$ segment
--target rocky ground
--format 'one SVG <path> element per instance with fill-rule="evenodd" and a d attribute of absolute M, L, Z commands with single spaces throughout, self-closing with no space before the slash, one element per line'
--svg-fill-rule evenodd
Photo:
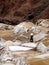
<path fill-rule="evenodd" d="M 45 19 L 42 19 L 37 21 L 38 23 L 37 25 L 37 22 L 35 26 L 33 23 L 29 22 L 24 22 L 14 26 L 13 25 L 9 25 L 0 23 L 0 31 L 1 29 L 0 34 L 0 64 L 3 65 L 40 65 L 38 64 L 43 65 L 49 65 L 49 20 L 47 19 L 43 20 Z M 28 47 L 32 49 L 31 50 L 23 51 L 22 52 L 23 48 L 22 50 L 17 49 L 20 51 L 15 51 L 15 48 L 13 48 L 14 50 L 13 52 L 12 48 L 10 49 L 11 46 L 16 46 L 16 50 L 17 48 L 17 46 L 23 47 L 27 47 L 28 49 Z M 30 42 L 30 36 L 31 32 L 33 35 L 33 42 Z M 32 44 L 36 44 L 35 43 L 38 45 L 34 48 L 33 49 Z M 23 46 L 24 44 L 28 46 L 24 46 Z M 31 45 L 29 46 L 27 45 Z"/>

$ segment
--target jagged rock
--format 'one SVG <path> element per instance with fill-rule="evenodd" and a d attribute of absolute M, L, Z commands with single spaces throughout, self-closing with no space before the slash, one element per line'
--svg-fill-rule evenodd
<path fill-rule="evenodd" d="M 43 43 L 39 43 L 38 47 L 37 45 L 37 50 L 43 53 L 46 53 L 47 52 L 47 48 Z"/>
<path fill-rule="evenodd" d="M 32 28 L 33 25 L 34 27 L 34 24 L 30 22 L 23 22 L 19 24 L 14 27 L 14 33 L 16 34 L 17 33 L 21 33 L 26 32 Z"/>
<path fill-rule="evenodd" d="M 39 25 L 46 27 L 49 27 L 49 20 L 47 19 L 44 20 L 43 18 L 41 22 Z"/>

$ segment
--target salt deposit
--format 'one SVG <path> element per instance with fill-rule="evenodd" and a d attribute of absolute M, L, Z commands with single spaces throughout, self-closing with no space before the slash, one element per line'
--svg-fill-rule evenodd
<path fill-rule="evenodd" d="M 31 43 L 25 43 L 21 45 L 24 46 L 34 48 L 37 46 L 37 43 L 33 43 L 29 42 Z"/>
<path fill-rule="evenodd" d="M 34 35 L 33 39 L 35 40 L 33 41 L 37 41 L 41 40 L 46 36 L 48 35 L 42 32 L 41 32 L 39 33 L 35 35 Z"/>
<path fill-rule="evenodd" d="M 26 59 L 20 58 L 19 58 L 15 61 L 17 62 L 16 65 L 31 65 L 29 64 L 24 60 Z"/>
<path fill-rule="evenodd" d="M 6 47 L 9 46 L 13 45 L 13 42 L 9 40 L 4 43 Z"/>
<path fill-rule="evenodd" d="M 14 45 L 21 45 L 23 43 L 19 40 L 15 40 L 17 41 L 13 42 Z"/>
<path fill-rule="evenodd" d="M 9 50 L 12 51 L 25 51 L 33 49 L 32 48 L 20 46 L 9 46 Z"/>
<path fill-rule="evenodd" d="M 41 32 L 40 31 L 39 27 L 41 26 L 35 26 L 31 28 L 32 32 L 37 33 Z"/>
<path fill-rule="evenodd" d="M 14 31 L 14 33 L 22 33 L 26 31 L 24 28 L 25 27 L 22 27 L 18 25 L 19 26 L 15 26 Z"/>
<path fill-rule="evenodd" d="M 33 60 L 36 58 L 44 58 L 48 56 L 49 56 L 49 48 L 49 44 L 47 44 L 46 40 L 44 45 L 43 40 L 46 39 L 46 37 L 48 40 L 49 37 L 47 38 L 46 36 L 48 36 L 47 33 L 46 34 L 47 30 L 48 32 L 49 30 L 48 26 L 49 24 L 42 23 L 46 21 L 45 20 L 41 20 L 41 22 L 38 22 L 41 24 L 35 25 L 33 23 L 29 22 L 23 22 L 15 26 L 10 26 L 12 25 L 8 26 L 10 25 L 4 25 L 4 27 L 1 23 L 0 26 L 1 24 L 0 28 L 3 27 L 2 31 L 3 30 L 3 33 L 0 31 L 1 32 L 0 35 L 1 38 L 0 43 L 0 61 L 1 59 L 0 63 L 2 63 L 0 65 L 31 65 L 26 62 L 27 58 L 31 58 L 29 57 L 34 58 Z M 31 42 L 30 41 L 29 37 L 30 39 L 30 34 L 33 33 L 33 43 Z M 14 40 L 10 41 L 12 40 L 4 40 L 4 37 L 7 38 L 9 37 L 9 39 L 11 38 Z M 11 34 L 8 34 L 11 32 L 7 32 L 11 30 L 12 31 Z M 25 56 L 25 59 L 22 59 L 22 56 L 24 58 Z M 2 38 L 3 34 L 5 36 Z M 4 33 L 5 30 L 7 31 L 5 32 Z M 36 50 L 37 51 L 34 50 L 35 48 Z M 47 52 L 48 54 L 46 54 Z M 14 58 L 14 62 L 13 60 Z M 44 33 L 43 31 L 44 30 Z M 21 34 L 18 34 L 19 33 Z M 38 55 L 39 54 L 41 55 Z M 8 31 L 7 30 L 8 29 Z M 46 30 L 46 32 L 45 31 Z"/>
<path fill-rule="evenodd" d="M 43 43 L 39 43 L 38 47 L 37 45 L 37 50 L 43 53 L 47 52 L 47 48 Z"/>
<path fill-rule="evenodd" d="M 0 65 L 16 65 L 13 63 L 7 62 L 2 64 Z"/>
<path fill-rule="evenodd" d="M 21 23 L 15 26 L 14 29 L 14 33 L 19 33 L 17 32 L 21 33 L 26 32 L 31 29 L 32 26 L 34 26 L 33 23 L 28 22 L 25 22 Z"/>

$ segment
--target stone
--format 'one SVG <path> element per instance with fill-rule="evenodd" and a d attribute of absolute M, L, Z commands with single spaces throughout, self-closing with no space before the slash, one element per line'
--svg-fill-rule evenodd
<path fill-rule="evenodd" d="M 37 45 L 37 50 L 41 52 L 42 53 L 46 53 L 47 52 L 47 48 L 43 43 L 39 43 L 38 47 Z"/>
<path fill-rule="evenodd" d="M 17 33 L 21 33 L 29 31 L 32 27 L 33 25 L 34 27 L 34 24 L 30 22 L 23 22 L 19 24 L 14 27 L 14 33 L 16 34 Z"/>
<path fill-rule="evenodd" d="M 4 44 L 6 47 L 9 46 L 13 45 L 13 42 L 9 40 L 4 43 Z"/>

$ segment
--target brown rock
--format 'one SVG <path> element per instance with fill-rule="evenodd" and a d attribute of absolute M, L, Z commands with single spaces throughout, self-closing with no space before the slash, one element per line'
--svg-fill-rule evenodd
<path fill-rule="evenodd" d="M 44 10 L 48 7 L 49 3 L 49 0 L 39 0 L 41 1 L 37 0 L 0 0 L 0 22 L 8 23 L 12 24 L 10 23 L 15 24 L 17 24 L 21 22 L 26 20 L 30 20 L 35 18 L 36 20 L 36 16 L 37 16 L 42 12 L 44 11 L 42 10 Z M 44 18 L 48 18 L 47 12 L 46 14 L 47 16 Z M 43 18 L 42 16 L 41 18 Z M 43 13 L 43 14 L 44 14 L 45 13 Z"/>

